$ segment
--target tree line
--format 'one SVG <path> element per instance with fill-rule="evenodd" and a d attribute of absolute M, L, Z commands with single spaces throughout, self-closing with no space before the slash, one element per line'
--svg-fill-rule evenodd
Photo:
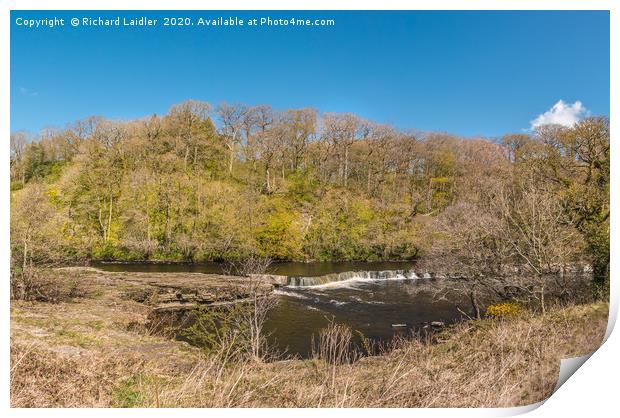
<path fill-rule="evenodd" d="M 430 258 L 443 259 L 461 267 L 483 266 L 492 272 L 510 265 L 524 265 L 537 275 L 574 262 L 590 262 L 599 278 L 609 276 L 609 120 L 604 117 L 588 117 L 571 128 L 549 125 L 527 134 L 510 134 L 498 139 L 468 139 L 442 133 L 411 133 L 348 113 L 320 113 L 311 108 L 277 111 L 266 105 L 253 106 L 222 104 L 215 106 L 191 100 L 171 108 L 168 114 L 124 122 L 90 116 L 61 130 L 47 130 L 32 140 L 21 132 L 11 133 L 11 239 L 14 264 L 52 260 L 106 259 L 123 260 L 218 261 L 264 256 L 279 260 L 373 260 Z"/>

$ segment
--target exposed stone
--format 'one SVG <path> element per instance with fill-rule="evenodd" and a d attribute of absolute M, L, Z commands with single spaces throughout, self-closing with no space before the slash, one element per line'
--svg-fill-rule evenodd
<path fill-rule="evenodd" d="M 284 286 L 288 284 L 289 277 L 284 275 L 268 274 L 250 274 L 247 276 L 251 279 L 256 279 L 271 283 L 276 286 Z"/>

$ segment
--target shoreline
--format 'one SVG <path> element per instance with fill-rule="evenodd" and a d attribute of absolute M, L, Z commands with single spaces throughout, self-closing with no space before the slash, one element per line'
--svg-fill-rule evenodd
<path fill-rule="evenodd" d="M 281 359 L 274 362 L 229 364 L 222 378 L 226 383 L 241 379 L 245 383 L 232 392 L 235 396 L 226 400 L 235 406 L 316 406 L 318 400 L 310 396 L 322 383 L 313 376 L 337 369 L 338 385 L 327 387 L 322 405 L 334 405 L 343 399 L 339 388 L 349 385 L 351 392 L 359 395 L 346 397 L 346 406 L 359 406 L 364 398 L 373 406 L 513 406 L 544 399 L 554 387 L 560 358 L 584 354 L 599 347 L 607 322 L 607 303 L 598 302 L 553 310 L 544 315 L 525 314 L 512 319 L 463 321 L 440 331 L 441 339 L 428 345 L 420 341 L 407 341 L 390 352 L 363 357 L 351 364 L 331 366 L 318 359 Z M 192 381 L 206 367 L 216 367 L 218 360 L 185 342 L 159 336 L 150 331 L 148 321 L 152 306 L 139 301 L 145 287 L 154 287 L 153 280 L 167 278 L 159 283 L 162 289 L 170 290 L 171 274 L 138 274 L 121 275 L 88 269 L 60 270 L 64 274 L 79 277 L 87 288 L 84 295 L 71 301 L 56 303 L 11 301 L 11 341 L 13 376 L 11 405 L 16 406 L 155 406 L 156 396 L 167 406 L 219 406 L 219 395 L 211 392 L 231 386 L 213 387 L 206 381 Z M 383 398 L 372 388 L 383 376 L 387 379 L 403 366 L 410 376 L 399 390 L 415 391 L 416 397 L 403 397 L 394 392 Z M 527 384 L 507 398 L 497 398 L 503 389 L 532 377 L 532 370 L 540 370 L 542 390 L 528 393 Z M 496 368 L 497 355 L 503 352 L 513 359 L 500 368 Z M 448 374 L 443 372 L 456 356 L 466 359 Z M 62 380 L 53 385 L 45 384 L 40 376 L 62 376 Z M 544 360 L 531 356 L 543 345 L 547 354 Z M 485 402 L 468 395 L 482 390 L 488 395 Z M 457 398 L 441 395 L 440 387 L 447 387 L 451 393 L 460 394 Z M 192 279 L 206 275 L 182 274 L 188 286 Z M 243 392 L 246 385 L 258 385 L 258 392 Z M 128 389 L 141 395 L 129 398 L 121 396 Z M 461 386 L 461 381 L 477 382 L 474 386 Z M 141 385 L 136 382 L 135 376 L 143 376 Z M 481 381 L 479 377 L 488 375 L 490 379 Z M 501 347 L 511 347 L 507 353 Z"/>

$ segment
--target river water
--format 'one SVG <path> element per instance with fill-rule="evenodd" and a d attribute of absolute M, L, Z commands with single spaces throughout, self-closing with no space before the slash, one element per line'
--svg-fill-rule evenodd
<path fill-rule="evenodd" d="M 432 321 L 451 323 L 462 319 L 457 307 L 468 309 L 467 302 L 455 296 L 448 300 L 436 298 L 434 291 L 439 283 L 433 280 L 420 278 L 414 274 L 400 274 L 395 271 L 407 271 L 413 267 L 412 263 L 389 262 L 373 263 L 288 263 L 274 264 L 270 270 L 274 274 L 295 276 L 295 283 L 311 283 L 304 286 L 283 286 L 274 291 L 278 297 L 278 305 L 270 311 L 266 325 L 271 340 L 280 350 L 292 355 L 308 356 L 312 349 L 312 338 L 331 321 L 348 325 L 356 334 L 361 333 L 366 338 L 378 343 L 388 341 L 396 335 L 420 331 Z M 221 273 L 226 269 L 220 264 L 215 263 L 203 264 L 109 264 L 105 263 L 96 266 L 109 271 L 184 272 Z M 345 280 L 312 285 L 321 275 L 344 272 L 360 272 L 344 275 Z"/>
<path fill-rule="evenodd" d="M 414 262 L 386 261 L 377 262 L 313 262 L 309 263 L 297 262 L 284 262 L 270 264 L 269 273 L 278 275 L 297 276 L 305 276 L 310 277 L 350 271 L 379 271 L 408 269 L 414 266 Z M 228 269 L 227 264 L 214 262 L 202 263 L 158 263 L 136 262 L 99 262 L 92 265 L 105 271 L 124 272 L 185 272 L 219 274 L 226 274 Z"/>
<path fill-rule="evenodd" d="M 456 307 L 460 302 L 461 308 L 465 308 L 464 301 L 452 300 L 439 300 L 435 296 L 434 288 L 428 279 L 404 278 L 391 278 L 387 279 L 353 279 L 314 286 L 300 287 L 286 287 L 276 290 L 280 298 L 278 305 L 271 311 L 266 327 L 278 346 L 291 354 L 298 354 L 304 357 L 310 354 L 312 334 L 315 335 L 331 321 L 347 324 L 352 330 L 377 343 L 386 342 L 396 335 L 422 331 L 432 321 L 451 323 L 462 318 Z"/>

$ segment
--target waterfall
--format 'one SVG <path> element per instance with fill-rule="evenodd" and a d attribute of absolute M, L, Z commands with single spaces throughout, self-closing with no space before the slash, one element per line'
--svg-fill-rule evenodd
<path fill-rule="evenodd" d="M 416 279 L 420 277 L 415 272 L 408 270 L 387 270 L 383 271 L 353 271 L 338 273 L 333 273 L 325 275 L 312 277 L 298 276 L 287 276 L 286 286 L 290 286 L 301 287 L 323 285 L 328 283 L 345 281 L 350 280 L 378 280 L 401 279 Z"/>

